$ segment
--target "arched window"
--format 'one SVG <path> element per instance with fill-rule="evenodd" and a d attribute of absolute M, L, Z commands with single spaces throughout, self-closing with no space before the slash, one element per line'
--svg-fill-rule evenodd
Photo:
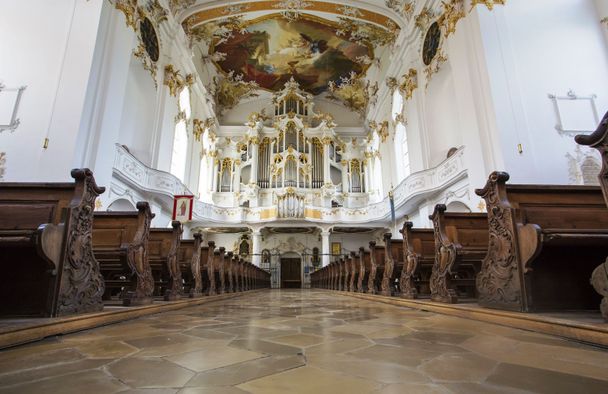
<path fill-rule="evenodd" d="M 395 151 L 395 155 L 397 167 L 397 172 L 399 180 L 400 181 L 409 176 L 411 172 L 410 166 L 409 151 L 407 139 L 407 131 L 405 126 L 402 122 L 397 122 L 395 132 L 395 145 L 394 143 Z"/>
<path fill-rule="evenodd" d="M 185 115 L 176 125 L 174 135 L 173 147 L 170 172 L 177 177 L 183 182 L 185 182 L 185 177 L 187 160 L 188 146 L 187 122 L 190 118 L 192 114 L 191 108 L 189 87 L 185 87 L 180 92 L 178 100 L 179 111 Z"/>
<path fill-rule="evenodd" d="M 190 119 L 192 110 L 191 111 L 190 94 L 189 89 L 190 88 L 186 87 L 180 92 L 179 97 L 179 105 L 180 111 L 184 111 L 186 116 L 186 119 Z"/>
<path fill-rule="evenodd" d="M 383 196 L 383 176 L 382 172 L 381 161 L 379 157 L 375 157 L 374 160 L 374 183 L 379 194 L 379 196 Z"/>
<path fill-rule="evenodd" d="M 186 166 L 186 162 L 188 143 L 188 139 L 186 125 L 186 121 L 182 120 L 177 123 L 175 129 L 170 172 L 183 182 L 184 182 Z"/>
<path fill-rule="evenodd" d="M 403 97 L 401 93 L 397 88 L 393 94 L 391 116 L 394 122 L 396 120 L 398 115 L 402 115 L 403 109 Z"/>

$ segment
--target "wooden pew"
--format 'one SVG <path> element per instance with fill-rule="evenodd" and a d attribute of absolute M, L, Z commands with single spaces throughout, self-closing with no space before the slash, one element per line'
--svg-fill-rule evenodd
<path fill-rule="evenodd" d="M 435 256 L 435 239 L 433 229 L 413 229 L 413 223 L 406 221 L 400 231 L 403 237 L 403 258 L 404 262 L 402 267 L 399 281 L 400 285 L 400 297 L 407 299 L 416 299 L 421 294 L 430 296 L 430 279 Z"/>
<path fill-rule="evenodd" d="M 233 260 L 233 270 L 234 280 L 233 278 L 234 284 L 234 292 L 241 292 L 240 283 L 240 267 L 239 265 L 240 259 L 238 255 L 234 255 Z"/>
<path fill-rule="evenodd" d="M 574 137 L 577 143 L 595 148 L 600 154 L 602 158 L 602 169 L 598 175 L 598 179 L 603 192 L 605 202 L 608 206 L 608 113 L 606 113 L 600 124 L 594 133 L 587 135 L 581 135 Z M 608 258 L 594 270 L 591 277 L 591 283 L 595 290 L 602 298 L 600 308 L 602 315 L 607 322 L 608 320 L 608 274 Z"/>
<path fill-rule="evenodd" d="M 148 246 L 151 222 L 155 215 L 151 211 L 148 202 L 137 202 L 137 211 L 129 212 L 122 212 L 110 211 L 94 213 L 92 240 L 95 257 L 99 262 L 105 285 L 104 299 L 109 300 L 113 295 L 120 294 L 124 305 L 147 305 L 153 303 L 154 280 L 148 258 Z"/>
<path fill-rule="evenodd" d="M 383 248 L 376 247 L 376 242 L 372 240 L 369 244 L 370 252 L 370 273 L 368 279 L 368 286 L 367 293 L 372 294 L 378 294 L 379 290 L 381 286 L 381 279 L 383 276 L 383 271 L 378 270 L 379 264 L 384 261 L 385 252 Z"/>
<path fill-rule="evenodd" d="M 199 298 L 203 296 L 203 292 L 202 255 L 202 233 L 193 233 L 193 240 L 181 240 L 178 253 L 178 259 L 185 286 L 185 291 L 189 296 L 191 298 Z"/>
<path fill-rule="evenodd" d="M 177 257 L 181 239 L 182 229 L 181 223 L 177 221 L 173 221 L 170 228 L 152 228 L 150 232 L 149 247 L 149 259 L 150 263 L 157 287 L 157 295 L 163 296 L 166 301 L 177 300 L 181 298 L 183 284 L 181 272 Z"/>
<path fill-rule="evenodd" d="M 359 268 L 359 273 L 357 287 L 357 292 L 361 293 L 365 293 L 367 288 L 370 266 L 370 252 L 365 251 L 364 247 L 360 247 L 359 250 L 358 260 Z"/>
<path fill-rule="evenodd" d="M 393 255 L 391 251 L 391 243 L 392 233 L 384 233 L 384 244 L 383 251 L 380 255 L 379 250 L 380 248 L 376 247 L 375 265 L 377 265 L 376 282 L 376 291 L 385 296 L 389 296 L 393 295 L 392 283 L 393 275 L 395 268 L 395 260 L 393 259 Z"/>
<path fill-rule="evenodd" d="M 217 294 L 216 279 L 215 273 L 216 259 L 215 257 L 217 252 L 215 250 L 215 241 L 208 241 L 208 250 L 207 261 L 206 265 L 209 284 L 206 294 L 212 296 Z"/>
<path fill-rule="evenodd" d="M 488 247 L 488 221 L 486 213 L 462 213 L 446 212 L 446 205 L 438 204 L 429 218 L 433 221 L 435 241 L 435 258 L 430 281 L 431 297 L 433 301 L 449 303 L 458 303 L 458 292 L 472 299 L 476 297 L 475 284 L 475 278 L 481 267 L 481 262 L 487 253 Z"/>
<path fill-rule="evenodd" d="M 219 255 L 218 263 L 217 268 L 217 276 L 219 285 L 218 294 L 226 294 L 226 275 L 225 271 L 226 269 L 226 265 L 225 261 L 226 253 L 225 247 L 220 247 L 218 255 Z"/>
<path fill-rule="evenodd" d="M 487 204 L 490 241 L 489 249 L 477 279 L 480 305 L 493 308 L 530 312 L 535 311 L 575 309 L 594 309 L 601 300 L 589 284 L 589 278 L 595 268 L 603 262 L 608 254 L 608 215 L 601 189 L 593 186 L 507 185 L 509 174 L 502 172 L 491 173 L 485 188 L 475 192 L 484 198 Z"/>
<path fill-rule="evenodd" d="M 402 241 L 392 239 L 392 234 L 389 233 L 384 234 L 385 252 L 385 258 L 383 268 L 383 275 L 381 289 L 381 295 L 391 296 L 396 294 L 398 290 L 398 284 L 397 280 L 403 266 L 402 257 L 403 259 L 403 245 Z"/>
<path fill-rule="evenodd" d="M 0 183 L 0 265 L 4 270 L 0 278 L 0 316 L 61 316 L 79 313 L 102 311 L 103 307 L 104 282 L 93 252 L 91 238 L 94 208 L 96 199 L 106 189 L 96 185 L 92 172 L 88 169 L 75 169 L 70 172 L 75 183 Z"/>
<path fill-rule="evenodd" d="M 240 280 L 241 282 L 241 291 L 243 292 L 247 291 L 246 280 L 246 274 L 245 270 L 246 264 L 245 260 L 241 258 L 239 261 Z"/>
<path fill-rule="evenodd" d="M 347 262 L 348 256 L 349 255 L 345 255 L 340 259 L 340 263 L 342 267 L 342 275 L 341 279 L 342 283 L 341 285 L 342 287 L 342 291 L 348 292 L 349 288 L 350 264 Z"/>
<path fill-rule="evenodd" d="M 358 264 L 356 264 L 357 258 L 356 252 L 351 252 L 347 257 L 347 263 L 349 266 L 348 289 L 349 292 L 356 292 L 356 284 L 358 273 Z"/>
<path fill-rule="evenodd" d="M 335 260 L 330 264 L 331 268 L 331 289 L 334 290 L 339 290 L 340 287 L 338 283 L 339 283 L 340 277 L 340 268 L 337 261 Z"/>
<path fill-rule="evenodd" d="M 226 264 L 226 270 L 225 270 L 227 277 L 227 282 L 226 280 L 227 287 L 226 292 L 229 293 L 233 293 L 234 291 L 234 285 L 233 266 L 233 262 L 234 254 L 231 250 L 230 252 L 227 252 L 227 259 L 225 260 Z"/>
<path fill-rule="evenodd" d="M 207 268 L 209 250 L 208 246 L 201 246 L 200 265 L 201 278 L 202 282 L 202 287 L 201 291 L 203 296 L 207 295 L 210 285 L 210 279 L 208 273 L 208 266 Z"/>

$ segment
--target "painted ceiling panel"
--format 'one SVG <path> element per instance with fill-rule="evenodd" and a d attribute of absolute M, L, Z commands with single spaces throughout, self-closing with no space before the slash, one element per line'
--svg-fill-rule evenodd
<path fill-rule="evenodd" d="M 237 74 L 242 74 L 246 81 L 254 81 L 262 88 L 274 91 L 279 91 L 292 76 L 308 92 L 317 95 L 326 91 L 329 81 L 335 81 L 354 72 L 358 75 L 364 72 L 366 68 L 360 61 L 361 57 L 374 58 L 373 50 L 368 46 L 350 41 L 338 35 L 336 24 L 326 20 L 308 15 L 303 15 L 295 21 L 289 21 L 277 13 L 248 23 L 239 31 L 233 31 L 230 38 L 215 45 L 212 52 L 225 54 L 224 59 L 216 63 L 226 73 L 233 71 Z"/>

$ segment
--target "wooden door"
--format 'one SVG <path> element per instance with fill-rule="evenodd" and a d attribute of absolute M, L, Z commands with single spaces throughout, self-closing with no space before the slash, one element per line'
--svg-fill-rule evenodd
<path fill-rule="evenodd" d="M 301 258 L 281 258 L 281 288 L 301 288 Z"/>

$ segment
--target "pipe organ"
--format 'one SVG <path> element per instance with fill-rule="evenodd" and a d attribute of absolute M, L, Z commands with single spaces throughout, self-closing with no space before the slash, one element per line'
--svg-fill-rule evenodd
<path fill-rule="evenodd" d="M 293 77 L 280 92 L 275 93 L 272 100 L 274 107 L 274 116 L 268 116 L 263 112 L 250 114 L 246 135 L 238 141 L 227 137 L 216 146 L 218 157 L 214 169 L 215 193 L 237 193 L 241 205 L 246 199 L 258 199 L 251 206 L 265 206 L 278 204 L 280 217 L 297 217 L 303 215 L 305 203 L 321 206 L 330 206 L 344 203 L 347 195 L 354 194 L 358 202 L 364 199 L 372 180 L 366 179 L 368 173 L 366 155 L 369 147 L 352 139 L 352 143 L 345 143 L 335 132 L 336 125 L 331 115 L 314 112 L 313 96 L 301 89 Z M 229 197 L 215 196 L 220 200 Z"/>

